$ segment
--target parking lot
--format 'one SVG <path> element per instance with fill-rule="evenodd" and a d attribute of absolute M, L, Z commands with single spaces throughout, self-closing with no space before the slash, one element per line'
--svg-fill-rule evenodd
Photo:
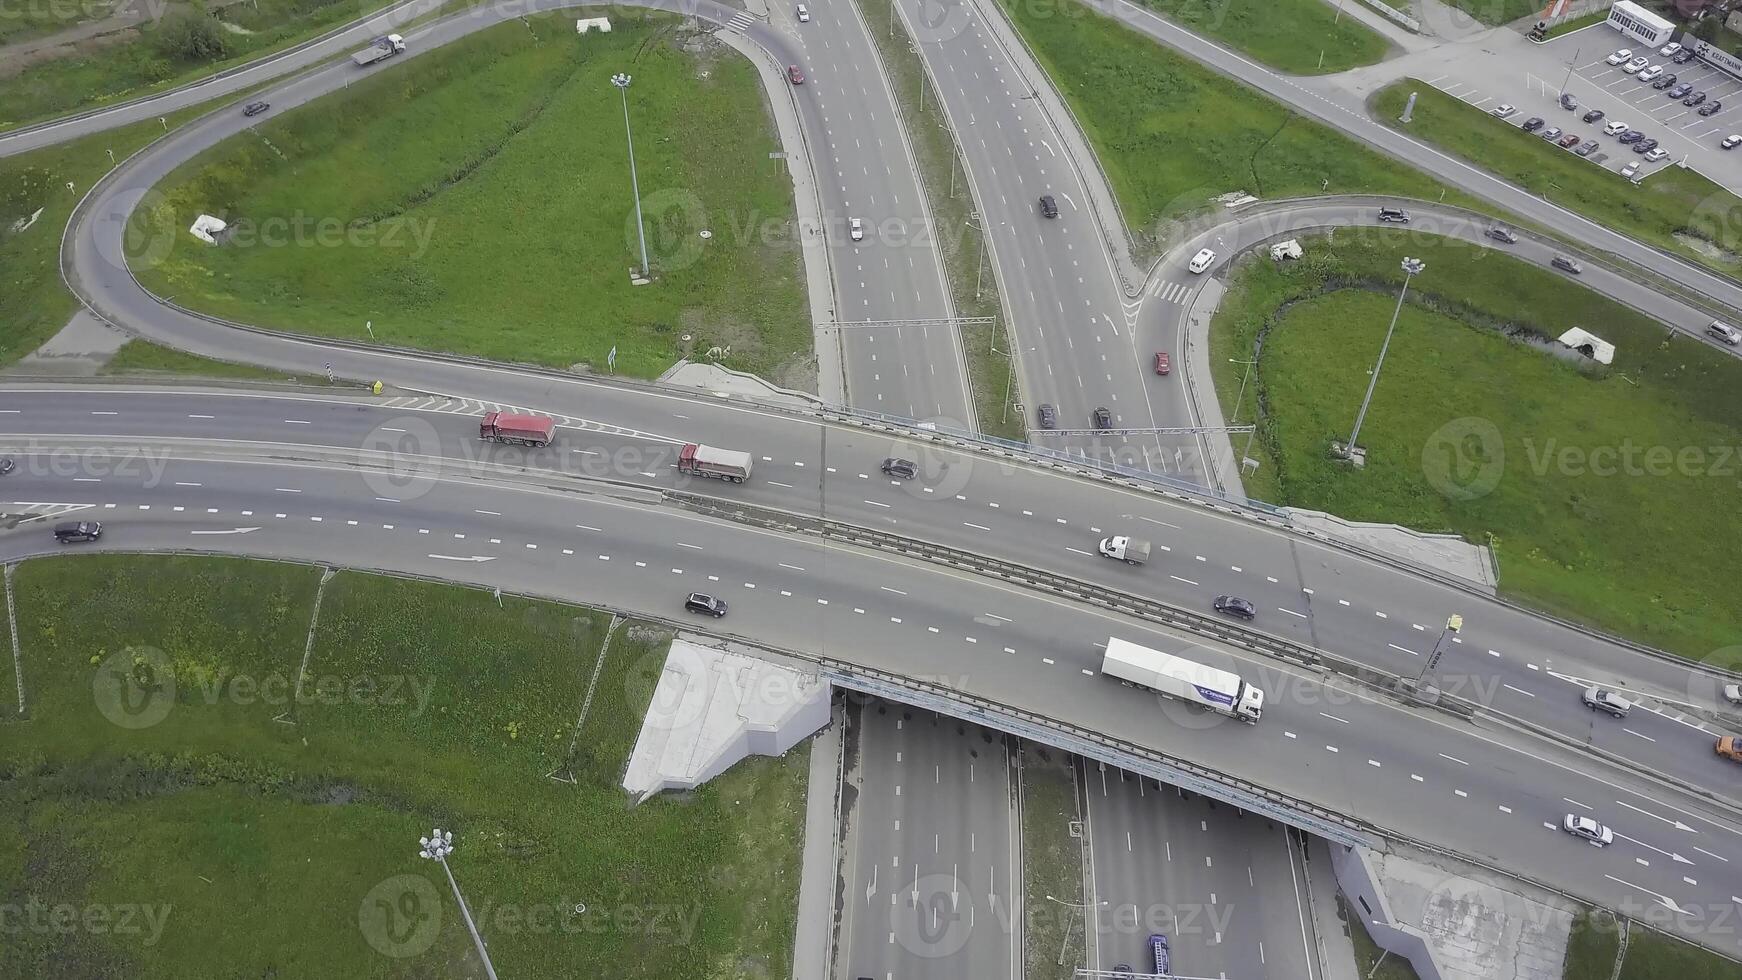
<path fill-rule="evenodd" d="M 1683 163 L 1733 191 L 1742 190 L 1742 146 L 1728 152 L 1719 145 L 1726 135 L 1742 132 L 1742 82 L 1697 60 L 1679 66 L 1601 23 L 1542 44 L 1505 44 L 1505 66 L 1485 63 L 1501 52 L 1464 50 L 1441 61 L 1440 72 L 1421 75 L 1429 84 L 1489 112 L 1507 103 L 1517 108 L 1506 120 L 1519 126 L 1532 117 L 1599 145 L 1584 159 L 1618 173 L 1629 164 L 1639 164 L 1638 180 L 1663 167 Z M 1700 116 L 1698 108 L 1666 96 L 1670 88 L 1658 89 L 1605 60 L 1619 48 L 1632 48 L 1633 54 L 1676 75 L 1676 85 L 1685 84 L 1723 106 L 1716 114 Z M 1658 162 L 1649 162 L 1603 130 L 1616 120 L 1654 140 L 1667 153 Z M 1577 110 L 1566 111 L 1557 102 L 1563 86 L 1578 102 Z M 1603 110 L 1604 118 L 1587 124 L 1581 118 L 1592 108 Z"/>

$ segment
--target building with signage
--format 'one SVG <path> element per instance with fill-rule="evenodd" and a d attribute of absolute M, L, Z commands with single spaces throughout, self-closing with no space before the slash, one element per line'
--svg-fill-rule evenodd
<path fill-rule="evenodd" d="M 1742 79 L 1742 59 L 1706 41 L 1691 41 L 1692 48 L 1704 63 L 1737 79 Z"/>
<path fill-rule="evenodd" d="M 1667 19 L 1628 0 L 1617 0 L 1610 11 L 1606 22 L 1631 40 L 1654 49 L 1670 42 L 1676 26 Z"/>

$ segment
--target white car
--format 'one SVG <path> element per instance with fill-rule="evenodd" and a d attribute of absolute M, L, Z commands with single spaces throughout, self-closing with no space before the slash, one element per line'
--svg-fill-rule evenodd
<path fill-rule="evenodd" d="M 1617 120 L 1613 120 L 1605 126 L 1603 131 L 1606 136 L 1617 136 L 1630 128 L 1628 124 Z"/>
<path fill-rule="evenodd" d="M 864 240 L 864 231 L 862 220 L 856 217 L 849 220 L 849 229 L 851 240 L 856 242 Z"/>
<path fill-rule="evenodd" d="M 1633 161 L 1625 165 L 1620 172 L 1621 176 L 1630 180 L 1635 179 L 1639 173 L 1642 165 L 1637 161 Z"/>
<path fill-rule="evenodd" d="M 1609 56 L 1606 60 L 1608 65 L 1620 65 L 1626 62 L 1633 57 L 1632 50 L 1623 48 L 1616 51 Z"/>
<path fill-rule="evenodd" d="M 1664 71 L 1663 66 L 1659 65 L 1652 65 L 1640 71 L 1636 74 L 1636 78 L 1642 82 L 1650 82 L 1654 81 L 1662 75 Z"/>
<path fill-rule="evenodd" d="M 1206 271 L 1216 259 L 1216 254 L 1212 249 L 1204 248 L 1195 255 L 1188 264 L 1188 270 L 1195 274 L 1200 274 Z"/>
<path fill-rule="evenodd" d="M 1730 684 L 1723 687 L 1723 695 L 1726 700 L 1734 704 L 1742 705 L 1742 685 Z"/>
<path fill-rule="evenodd" d="M 1591 818 L 1569 813 L 1564 816 L 1562 826 L 1565 831 L 1598 847 L 1606 846 L 1612 843 L 1614 838 L 1613 831 Z"/>
<path fill-rule="evenodd" d="M 1658 162 L 1664 159 L 1668 156 L 1668 151 L 1661 147 L 1656 147 L 1644 154 L 1644 159 L 1648 162 Z"/>
<path fill-rule="evenodd" d="M 1742 145 L 1742 135 L 1732 134 L 1724 138 L 1721 142 L 1721 148 L 1727 150 L 1732 149 L 1738 145 Z"/>
<path fill-rule="evenodd" d="M 1671 42 L 1659 50 L 1660 56 L 1667 58 L 1674 56 L 1682 50 L 1683 45 L 1678 42 Z"/>
<path fill-rule="evenodd" d="M 1497 117 L 1504 118 L 1511 116 L 1517 111 L 1515 106 L 1511 104 L 1502 104 L 1491 110 L 1491 113 Z"/>
<path fill-rule="evenodd" d="M 1623 70 L 1629 73 L 1636 73 L 1648 66 L 1649 62 L 1647 58 L 1643 56 L 1639 56 L 1630 60 L 1623 66 Z"/>
<path fill-rule="evenodd" d="M 799 22 L 807 24 L 810 20 L 810 14 L 806 5 L 801 3 L 796 5 L 796 15 Z"/>

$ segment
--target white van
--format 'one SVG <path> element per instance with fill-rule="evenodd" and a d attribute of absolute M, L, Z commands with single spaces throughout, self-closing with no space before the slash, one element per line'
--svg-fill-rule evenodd
<path fill-rule="evenodd" d="M 1742 332 L 1731 326 L 1720 321 L 1714 320 L 1705 328 L 1708 334 L 1728 345 L 1735 346 L 1742 344 Z"/>
<path fill-rule="evenodd" d="M 1207 270 L 1215 260 L 1216 254 L 1213 250 L 1206 248 L 1200 250 L 1190 261 L 1188 265 L 1189 271 L 1195 274 L 1200 274 Z"/>
<path fill-rule="evenodd" d="M 1604 127 L 1604 134 L 1607 136 L 1615 136 L 1628 130 L 1629 127 L 1627 123 L 1619 121 L 1611 121 Z"/>
<path fill-rule="evenodd" d="M 1636 78 L 1642 82 L 1653 82 L 1664 73 L 1664 68 L 1660 65 L 1652 65 L 1637 73 Z"/>

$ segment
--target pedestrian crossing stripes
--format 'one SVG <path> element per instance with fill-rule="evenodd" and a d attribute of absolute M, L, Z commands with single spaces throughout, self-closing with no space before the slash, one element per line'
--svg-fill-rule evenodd
<path fill-rule="evenodd" d="M 727 23 L 725 27 L 743 33 L 747 33 L 749 27 L 757 21 L 748 12 L 740 11 L 733 15 Z"/>
<path fill-rule="evenodd" d="M 514 414 L 536 414 L 551 417 L 559 427 L 576 429 L 643 440 L 663 441 L 678 444 L 685 440 L 610 424 L 533 409 L 487 401 L 434 394 L 399 396 L 385 399 L 380 403 L 385 407 L 409 411 L 474 416 L 480 417 L 489 412 L 496 411 Z"/>
<path fill-rule="evenodd" d="M 1158 281 L 1151 287 L 1150 295 L 1171 303 L 1186 304 L 1196 291 L 1184 284 L 1166 281 Z"/>

